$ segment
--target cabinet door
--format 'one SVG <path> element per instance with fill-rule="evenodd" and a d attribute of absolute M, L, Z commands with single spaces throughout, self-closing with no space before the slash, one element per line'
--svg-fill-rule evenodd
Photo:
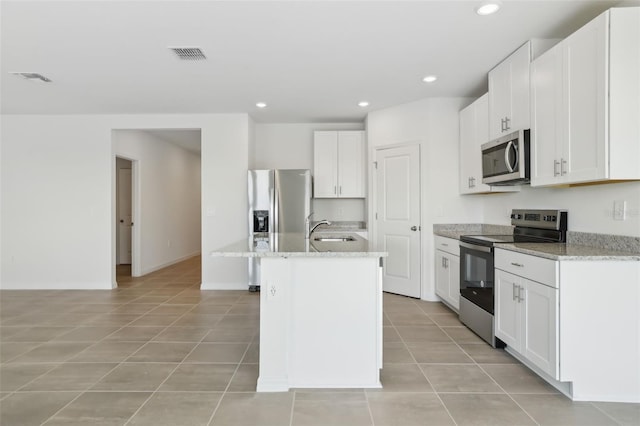
<path fill-rule="evenodd" d="M 560 177 L 560 152 L 563 141 L 563 118 L 562 107 L 563 103 L 562 76 L 562 46 L 557 45 L 533 61 L 531 65 L 531 94 L 532 112 L 531 135 L 531 186 L 539 186 L 557 184 Z"/>
<path fill-rule="evenodd" d="M 516 351 L 520 352 L 521 338 L 521 331 L 520 308 L 517 296 L 521 278 L 509 273 L 496 269 L 495 274 L 495 335 Z"/>
<path fill-rule="evenodd" d="M 316 131 L 314 134 L 314 198 L 334 198 L 338 196 L 337 191 L 337 172 L 338 150 L 338 132 L 334 131 Z"/>
<path fill-rule="evenodd" d="M 510 112 L 508 116 L 509 120 L 506 126 L 507 129 L 505 133 L 510 133 L 517 130 L 530 128 L 530 73 L 531 51 L 531 43 L 527 42 L 509 57 L 510 69 Z"/>
<path fill-rule="evenodd" d="M 607 94 L 606 89 L 608 14 L 602 14 L 564 40 L 565 75 L 564 84 L 566 108 L 564 146 L 561 160 L 563 180 L 568 183 L 586 182 L 607 177 L 608 162 L 606 157 L 607 137 L 605 131 Z"/>
<path fill-rule="evenodd" d="M 459 309 L 460 285 L 460 260 L 458 256 L 449 255 L 449 261 L 447 265 L 449 276 L 449 286 L 448 290 L 450 303 L 455 309 Z"/>
<path fill-rule="evenodd" d="M 364 132 L 360 131 L 340 131 L 338 134 L 338 186 L 337 191 L 339 197 L 350 198 L 361 198 L 365 197 L 364 145 Z"/>
<path fill-rule="evenodd" d="M 488 75 L 489 99 L 489 131 L 490 139 L 495 139 L 503 135 L 505 131 L 503 124 L 503 120 L 510 115 L 510 98 L 511 100 L 510 89 L 511 84 L 510 77 L 510 65 L 507 59 L 490 71 Z"/>
<path fill-rule="evenodd" d="M 545 372 L 558 380 L 558 301 L 557 294 L 558 290 L 530 280 L 523 279 L 520 297 L 520 305 L 522 312 L 522 342 L 521 353 L 529 360 Z"/>
<path fill-rule="evenodd" d="M 449 296 L 449 275 L 445 265 L 447 254 L 439 250 L 435 250 L 435 268 L 436 290 L 436 294 L 440 297 L 448 302 Z"/>

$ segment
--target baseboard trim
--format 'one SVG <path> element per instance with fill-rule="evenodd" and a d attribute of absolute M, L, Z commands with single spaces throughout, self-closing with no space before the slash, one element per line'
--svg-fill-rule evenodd
<path fill-rule="evenodd" d="M 0 290 L 26 290 L 24 291 L 33 290 L 112 290 L 113 286 L 111 282 L 97 283 L 26 283 L 4 282 L 0 284 Z"/>
<path fill-rule="evenodd" d="M 202 283 L 200 287 L 201 290 L 248 290 L 249 286 L 245 283 Z"/>

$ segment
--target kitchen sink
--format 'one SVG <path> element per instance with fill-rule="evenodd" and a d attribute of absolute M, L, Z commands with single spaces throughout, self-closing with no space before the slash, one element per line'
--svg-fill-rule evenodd
<path fill-rule="evenodd" d="M 317 237 L 314 237 L 314 241 L 323 242 L 344 242 L 355 241 L 355 238 L 350 236 L 341 237 L 333 236 L 321 236 Z"/>

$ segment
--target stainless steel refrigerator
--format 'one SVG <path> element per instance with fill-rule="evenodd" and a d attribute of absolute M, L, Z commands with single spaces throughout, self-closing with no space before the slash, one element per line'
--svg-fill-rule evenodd
<path fill-rule="evenodd" d="M 305 220 L 310 215 L 311 193 L 311 174 L 309 170 L 303 169 L 278 169 L 274 170 L 248 170 L 249 234 L 251 242 L 272 242 L 274 233 L 303 233 L 305 229 Z M 254 291 L 258 289 L 260 282 L 259 259 L 249 257 L 249 288 Z"/>

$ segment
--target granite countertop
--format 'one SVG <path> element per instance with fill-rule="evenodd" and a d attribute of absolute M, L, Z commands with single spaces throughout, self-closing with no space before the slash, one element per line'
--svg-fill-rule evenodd
<path fill-rule="evenodd" d="M 496 248 L 522 253 L 553 260 L 565 261 L 576 260 L 597 260 L 604 261 L 608 260 L 623 261 L 640 261 L 640 253 L 637 253 L 615 250 L 604 248 L 567 243 L 514 243 L 512 244 L 498 244 Z"/>
<path fill-rule="evenodd" d="M 353 233 L 345 232 L 345 236 L 353 237 L 355 241 L 337 242 L 320 242 L 313 239 L 324 236 L 333 237 L 339 236 L 334 232 L 328 233 L 314 232 L 308 240 L 304 238 L 304 233 L 287 233 L 271 234 L 271 238 L 260 241 L 256 244 L 253 240 L 248 239 L 242 240 L 230 245 L 211 252 L 211 257 L 335 257 L 386 257 L 389 253 L 377 251 L 369 241 Z"/>
<path fill-rule="evenodd" d="M 440 236 L 459 240 L 462 235 L 509 235 L 513 234 L 513 226 L 501 225 L 479 224 L 433 224 L 433 234 Z"/>
<path fill-rule="evenodd" d="M 366 223 L 361 221 L 331 221 L 331 225 L 322 225 L 318 228 L 318 232 L 367 232 Z M 317 221 L 310 222 L 312 227 L 319 222 Z"/>

